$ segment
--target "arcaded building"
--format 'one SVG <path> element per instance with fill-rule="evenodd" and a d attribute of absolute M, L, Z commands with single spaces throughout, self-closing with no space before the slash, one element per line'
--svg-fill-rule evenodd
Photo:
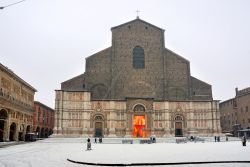
<path fill-rule="evenodd" d="M 228 133 L 232 133 L 235 136 L 242 136 L 244 135 L 250 137 L 250 87 L 240 90 L 239 91 L 237 87 L 235 90 L 236 94 L 234 98 L 224 101 L 219 104 L 221 115 L 220 120 L 221 118 L 221 122 L 222 132 Z"/>
<path fill-rule="evenodd" d="M 109 47 L 97 53 L 86 58 L 86 67 L 84 73 L 69 80 L 62 83 L 60 90 L 56 90 L 55 107 L 55 122 L 54 133 L 58 135 L 71 136 L 93 136 L 116 137 L 147 137 L 154 135 L 161 137 L 170 136 L 188 136 L 190 135 L 209 136 L 221 133 L 220 124 L 219 102 L 212 98 L 212 89 L 210 85 L 190 75 L 190 62 L 181 56 L 166 48 L 165 43 L 164 30 L 143 20 L 136 18 L 136 19 L 118 26 L 111 28 L 112 34 L 112 45 Z"/>
<path fill-rule="evenodd" d="M 26 133 L 32 132 L 34 107 L 33 109 L 34 100 L 34 96 L 36 89 L 34 88 L 18 76 L 12 71 L 8 68 L 0 63 L 0 141 L 15 141 L 24 140 Z"/>
<path fill-rule="evenodd" d="M 34 110 L 35 110 L 33 118 L 33 132 L 35 132 L 38 136 L 40 138 L 44 138 L 49 136 L 53 133 L 54 123 L 54 109 L 53 109 L 42 103 L 37 101 L 35 101 L 34 104 Z"/>

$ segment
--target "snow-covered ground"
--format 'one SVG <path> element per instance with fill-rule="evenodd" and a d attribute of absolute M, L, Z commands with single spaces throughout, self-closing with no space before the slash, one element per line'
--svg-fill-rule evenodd
<path fill-rule="evenodd" d="M 79 161 L 97 163 L 146 163 L 155 162 L 159 163 L 168 162 L 213 161 L 250 161 L 250 144 L 248 141 L 246 147 L 242 146 L 240 141 L 221 142 L 189 143 L 183 143 L 179 144 L 173 143 L 139 144 L 109 144 L 112 143 L 118 143 L 117 140 L 105 139 L 102 144 L 92 142 L 92 151 L 86 151 L 86 139 L 56 138 L 50 138 L 40 141 L 19 145 L 12 146 L 4 148 L 0 148 L 0 167 L 76 167 L 85 166 L 87 165 L 75 164 L 68 161 L 67 158 L 75 161 Z M 243 167 L 249 167 L 250 164 L 206 164 L 200 165 L 178 165 L 182 167 L 186 166 L 203 167 L 232 167 L 236 166 Z"/>

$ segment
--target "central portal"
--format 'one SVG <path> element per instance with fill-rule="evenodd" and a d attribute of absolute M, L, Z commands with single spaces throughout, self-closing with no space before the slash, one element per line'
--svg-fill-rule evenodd
<path fill-rule="evenodd" d="M 143 115 L 136 115 L 135 117 L 134 115 L 133 124 L 134 126 L 133 137 L 137 137 L 139 138 L 144 137 L 146 136 L 145 131 L 145 116 Z"/>

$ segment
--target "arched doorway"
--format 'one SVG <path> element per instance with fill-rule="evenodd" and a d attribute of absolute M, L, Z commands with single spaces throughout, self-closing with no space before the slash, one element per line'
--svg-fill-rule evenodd
<path fill-rule="evenodd" d="M 28 141 L 28 135 L 26 134 L 30 133 L 31 126 L 29 124 L 26 128 L 26 130 L 25 141 Z"/>
<path fill-rule="evenodd" d="M 26 128 L 26 134 L 31 132 L 30 131 L 31 128 L 29 124 Z"/>
<path fill-rule="evenodd" d="M 18 139 L 19 141 L 23 141 L 24 139 L 24 127 L 23 123 L 20 127 L 18 134 Z"/>
<path fill-rule="evenodd" d="M 9 139 L 10 141 L 14 141 L 15 139 L 16 128 L 16 124 L 13 122 L 10 127 Z"/>
<path fill-rule="evenodd" d="M 146 137 L 145 130 L 145 116 L 143 115 L 135 115 L 133 121 L 134 129 L 133 133 L 133 137 L 137 137 L 141 138 L 142 137 Z"/>
<path fill-rule="evenodd" d="M 94 136 L 97 137 L 103 137 L 103 130 L 104 120 L 102 116 L 101 115 L 97 115 L 96 117 L 95 115 L 94 122 L 95 120 L 94 126 L 95 124 L 95 131 Z"/>
<path fill-rule="evenodd" d="M 133 116 L 133 137 L 139 137 L 137 138 L 146 137 L 146 131 L 145 133 L 146 126 L 145 109 L 145 107 L 143 105 L 139 104 L 135 106 L 133 110 L 136 113 Z"/>
<path fill-rule="evenodd" d="M 183 117 L 179 115 L 178 114 L 175 118 L 175 136 L 178 137 L 182 137 L 183 135 L 183 129 L 182 131 L 183 127 Z"/>
<path fill-rule="evenodd" d="M 1 110 L 0 111 L 0 142 L 3 142 L 4 132 L 4 131 L 6 120 L 8 116 L 7 111 L 3 109 Z"/>
<path fill-rule="evenodd" d="M 49 131 L 49 135 L 52 135 L 53 132 L 51 128 Z"/>
<path fill-rule="evenodd" d="M 40 137 L 43 138 L 45 137 L 45 129 L 43 127 L 41 130 Z"/>

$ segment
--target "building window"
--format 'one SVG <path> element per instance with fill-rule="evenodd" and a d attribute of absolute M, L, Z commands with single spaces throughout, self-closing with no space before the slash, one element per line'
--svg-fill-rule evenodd
<path fill-rule="evenodd" d="M 233 100 L 233 104 L 234 108 L 237 108 L 237 105 L 236 100 Z"/>
<path fill-rule="evenodd" d="M 40 118 L 40 112 L 38 112 L 38 115 L 37 120 L 39 124 Z"/>
<path fill-rule="evenodd" d="M 145 59 L 143 47 L 142 49 L 140 46 L 136 46 L 133 50 L 133 68 L 137 69 L 141 69 L 145 68 Z"/>
<path fill-rule="evenodd" d="M 43 111 L 43 124 L 47 123 L 46 122 L 45 117 L 45 111 Z"/>

